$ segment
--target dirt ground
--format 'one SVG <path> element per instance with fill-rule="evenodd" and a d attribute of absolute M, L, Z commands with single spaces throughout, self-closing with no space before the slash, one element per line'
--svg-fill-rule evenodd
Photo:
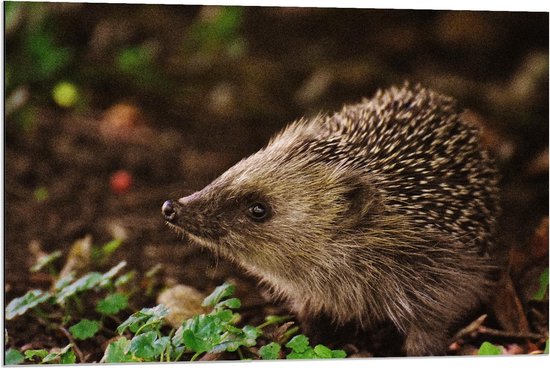
<path fill-rule="evenodd" d="M 90 234 L 97 245 L 108 241 L 122 228 L 127 236 L 122 254 L 116 255 L 143 273 L 161 263 L 163 284 L 187 283 L 206 293 L 229 278 L 236 280 L 249 319 L 259 318 L 270 308 L 261 297 L 254 280 L 225 260 L 215 260 L 207 251 L 185 243 L 163 223 L 160 208 L 164 200 L 189 194 L 201 188 L 237 161 L 263 146 L 272 134 L 295 118 L 338 109 L 342 104 L 370 96 L 378 89 L 405 82 L 420 83 L 457 98 L 473 119 L 486 128 L 484 142 L 497 159 L 502 175 L 503 214 L 499 234 L 499 247 L 523 252 L 548 214 L 548 14 L 534 13 L 410 11 L 340 9 L 244 8 L 237 35 L 207 47 L 197 46 L 186 37 L 198 24 L 214 17 L 219 9 L 182 6 L 141 6 L 77 4 L 51 7 L 61 29 L 59 42 L 78 46 L 76 79 L 87 102 L 82 109 L 65 109 L 50 101 L 41 86 L 33 82 L 24 86 L 31 96 L 32 128 L 22 130 L 17 113 L 5 116 L 5 203 L 5 302 L 33 288 L 43 288 L 45 283 L 27 270 L 34 261 L 28 245 L 37 241 L 44 251 L 67 250 L 78 239 Z M 112 69 L 111 50 L 123 44 L 149 45 L 159 78 L 139 80 L 139 75 L 117 75 Z M 512 279 L 531 323 L 531 308 L 548 316 L 545 308 L 528 301 L 537 272 L 548 266 L 547 258 L 527 259 Z M 112 190 L 111 178 L 119 169 L 129 172 L 134 180 L 129 190 L 120 194 Z M 19 346 L 37 332 L 29 328 L 10 329 L 11 344 Z M 18 61 L 9 57 L 22 51 L 18 35 L 6 35 L 7 64 Z M 36 201 L 36 189 L 47 188 L 47 199 Z M 380 347 L 371 349 L 381 355 L 389 353 Z M 373 347 L 383 344 L 374 337 Z"/>

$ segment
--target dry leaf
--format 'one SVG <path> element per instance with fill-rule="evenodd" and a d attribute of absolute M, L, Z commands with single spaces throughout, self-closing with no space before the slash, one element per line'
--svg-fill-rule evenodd
<path fill-rule="evenodd" d="M 185 320 L 199 314 L 206 313 L 210 310 L 209 309 L 201 306 L 202 302 L 206 296 L 195 288 L 186 285 L 178 284 L 163 291 L 157 298 L 157 304 L 163 304 L 171 310 L 165 320 L 171 325 L 176 328 L 180 326 Z"/>

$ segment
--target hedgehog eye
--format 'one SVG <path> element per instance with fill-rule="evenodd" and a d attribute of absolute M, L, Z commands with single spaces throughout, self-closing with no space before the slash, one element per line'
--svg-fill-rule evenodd
<path fill-rule="evenodd" d="M 260 203 L 254 203 L 248 207 L 247 212 L 248 216 L 252 219 L 256 221 L 261 221 L 265 220 L 268 215 L 268 210 L 266 206 L 264 204 Z"/>

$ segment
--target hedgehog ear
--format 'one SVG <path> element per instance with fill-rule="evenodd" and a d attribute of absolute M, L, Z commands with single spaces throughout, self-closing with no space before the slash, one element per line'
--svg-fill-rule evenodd
<path fill-rule="evenodd" d="M 361 175 L 354 175 L 346 179 L 346 186 L 347 190 L 343 195 L 345 201 L 348 205 L 345 215 L 346 220 L 351 222 L 354 225 L 366 222 L 375 213 L 379 212 L 381 208 L 381 203 L 380 199 L 370 184 Z"/>

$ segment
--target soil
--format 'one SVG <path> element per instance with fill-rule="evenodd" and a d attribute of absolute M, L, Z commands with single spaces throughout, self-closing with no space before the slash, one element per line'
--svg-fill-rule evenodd
<path fill-rule="evenodd" d="M 11 115 L 5 119 L 5 302 L 33 288 L 45 288 L 48 284 L 27 269 L 35 262 L 28 245 L 37 241 L 46 253 L 61 249 L 66 253 L 75 240 L 91 235 L 95 244 L 106 243 L 122 228 L 127 236 L 123 250 L 114 257 L 127 260 L 130 268 L 145 272 L 160 263 L 163 285 L 184 283 L 207 293 L 227 279 L 236 281 L 247 320 L 261 320 L 267 312 L 285 312 L 283 308 L 265 301 L 258 290 L 256 280 L 223 259 L 215 259 L 208 251 L 184 242 L 164 224 L 160 211 L 163 201 L 197 191 L 237 161 L 263 146 L 271 135 L 293 119 L 335 109 L 373 94 L 376 89 L 406 81 L 419 82 L 455 97 L 470 109 L 470 117 L 486 127 L 485 144 L 496 155 L 503 177 L 503 216 L 499 235 L 501 248 L 524 248 L 548 213 L 548 14 L 534 13 L 409 11 L 287 8 L 246 8 L 240 31 L 246 50 L 233 58 L 222 52 L 192 54 L 189 58 L 178 57 L 181 36 L 209 10 L 185 6 L 139 6 L 78 4 L 69 11 L 58 8 L 67 30 L 77 30 L 71 36 L 90 48 L 101 26 L 110 34 L 118 28 L 126 42 L 152 40 L 162 47 L 157 56 L 162 71 L 173 80 L 168 87 L 137 88 L 129 81 L 90 80 L 83 88 L 89 102 L 85 109 L 64 109 L 50 102 L 35 105 L 33 127 L 24 132 Z M 7 322 L 11 346 L 19 346 L 32 340 L 47 346 L 53 335 L 31 328 L 22 319 Z M 111 177 L 121 169 L 131 174 L 132 181 L 127 190 L 112 190 Z M 513 279 L 526 310 L 532 310 L 522 290 L 528 288 L 525 273 Z M 106 56 L 95 49 L 83 55 L 82 65 L 101 64 Z M 384 351 L 384 338 L 375 336 L 370 346 L 376 355 L 400 354 Z M 36 188 L 47 187 L 48 197 L 40 202 L 34 198 Z M 90 361 L 99 360 L 97 351 L 91 354 Z"/>

